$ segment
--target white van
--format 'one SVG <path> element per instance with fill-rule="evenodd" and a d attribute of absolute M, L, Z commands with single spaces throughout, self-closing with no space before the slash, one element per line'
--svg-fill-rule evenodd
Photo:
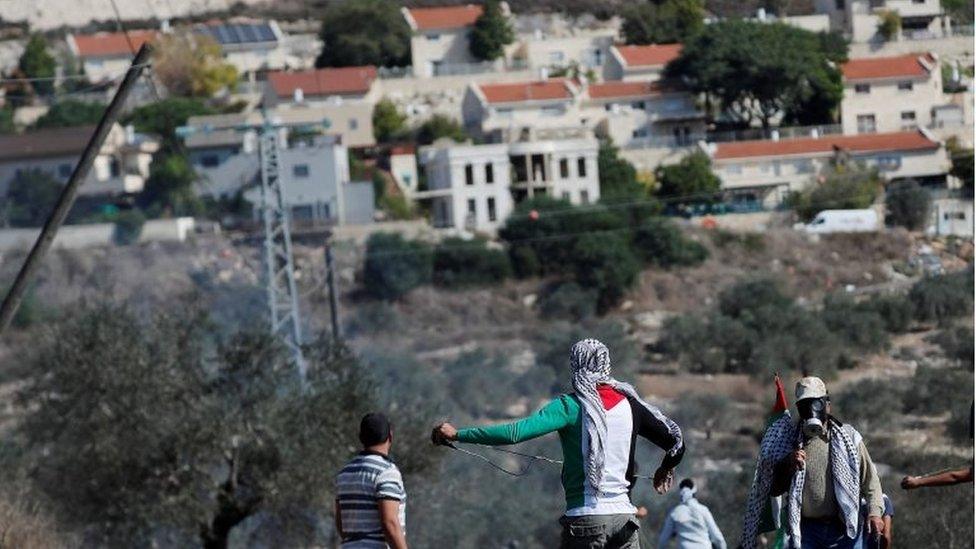
<path fill-rule="evenodd" d="M 873 209 L 850 209 L 848 210 L 824 210 L 818 213 L 809 224 L 801 224 L 796 227 L 808 233 L 823 234 L 834 233 L 873 232 L 881 229 L 877 212 Z"/>

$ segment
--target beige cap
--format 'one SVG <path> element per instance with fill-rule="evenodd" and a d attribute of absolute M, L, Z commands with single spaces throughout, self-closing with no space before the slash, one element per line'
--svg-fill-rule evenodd
<path fill-rule="evenodd" d="M 803 378 L 797 382 L 795 396 L 797 401 L 810 398 L 819 398 L 827 396 L 827 391 L 823 380 L 817 377 L 810 376 Z"/>

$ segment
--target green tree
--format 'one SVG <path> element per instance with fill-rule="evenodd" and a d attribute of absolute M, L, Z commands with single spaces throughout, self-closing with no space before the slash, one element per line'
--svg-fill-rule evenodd
<path fill-rule="evenodd" d="M 31 36 L 27 43 L 18 63 L 19 71 L 27 78 L 49 79 L 54 77 L 57 65 L 55 58 L 49 53 L 47 41 L 42 34 L 36 33 Z M 38 93 L 44 95 L 52 94 L 54 90 L 54 80 L 39 80 L 32 82 L 33 89 Z"/>
<path fill-rule="evenodd" d="M 196 215 L 203 211 L 203 204 L 196 192 L 195 185 L 198 180 L 198 176 L 193 168 L 183 156 L 162 154 L 157 156 L 151 166 L 150 174 L 145 186 L 137 200 L 140 206 L 145 209 L 177 216 L 188 215 Z"/>
<path fill-rule="evenodd" d="M 384 98 L 375 105 L 372 116 L 372 120 L 375 138 L 379 142 L 384 143 L 396 140 L 402 137 L 406 129 L 406 115 L 402 114 L 396 106 L 391 100 Z"/>
<path fill-rule="evenodd" d="M 499 0 L 487 0 L 483 6 L 483 14 L 476 20 L 470 35 L 469 48 L 472 55 L 477 59 L 487 61 L 497 59 L 503 55 L 505 46 L 512 43 L 515 37 L 511 24 L 503 12 Z"/>
<path fill-rule="evenodd" d="M 893 226 L 902 226 L 910 230 L 916 231 L 924 229 L 927 223 L 932 200 L 930 193 L 913 180 L 906 180 L 890 185 L 885 196 L 886 216 L 886 224 Z"/>
<path fill-rule="evenodd" d="M 121 211 L 116 217 L 113 239 L 117 245 L 128 245 L 136 243 L 141 235 L 143 226 L 146 220 L 145 215 L 138 209 L 133 208 Z"/>
<path fill-rule="evenodd" d="M 502 250 L 489 248 L 486 240 L 479 238 L 471 241 L 453 237 L 446 239 L 435 247 L 433 259 L 433 281 L 437 284 L 449 287 L 458 287 L 483 284 L 492 284 L 501 282 L 513 274 L 508 254 Z"/>
<path fill-rule="evenodd" d="M 83 102 L 77 100 L 67 99 L 56 103 L 34 123 L 36 128 L 54 128 L 89 125 L 98 123 L 104 112 L 106 106 L 96 103 Z"/>
<path fill-rule="evenodd" d="M 807 222 L 813 219 L 821 210 L 836 209 L 864 209 L 873 204 L 881 190 L 881 181 L 877 171 L 855 164 L 834 164 L 817 177 L 808 189 L 791 195 L 787 202 L 797 213 L 801 220 Z"/>
<path fill-rule="evenodd" d="M 707 202 L 713 201 L 721 189 L 721 179 L 712 172 L 710 158 L 704 153 L 699 151 L 687 155 L 676 164 L 662 165 L 655 170 L 655 177 L 658 183 L 657 195 L 663 199 L 684 203 Z"/>
<path fill-rule="evenodd" d="M 629 4 L 622 12 L 623 21 L 621 29 L 626 44 L 654 44 L 684 42 L 699 32 L 704 26 L 704 6 L 701 0 L 665 0 L 661 2 L 637 2 Z"/>
<path fill-rule="evenodd" d="M 153 57 L 153 72 L 171 95 L 186 97 L 210 97 L 223 89 L 233 90 L 238 80 L 238 74 L 235 66 L 225 61 L 219 44 L 211 37 L 189 32 L 178 32 L 164 35 L 156 42 Z"/>
<path fill-rule="evenodd" d="M 611 141 L 603 140 L 600 144 L 597 160 L 601 199 L 613 201 L 617 199 L 629 200 L 636 198 L 648 198 L 647 189 L 638 181 L 637 172 L 633 165 L 626 160 L 619 157 L 619 149 Z"/>
<path fill-rule="evenodd" d="M 881 13 L 877 28 L 877 33 L 886 41 L 891 41 L 896 38 L 901 28 L 901 17 L 897 11 L 890 10 L 886 10 Z"/>
<path fill-rule="evenodd" d="M 640 270 L 640 266 L 627 241 L 624 237 L 614 234 L 599 235 L 588 234 L 578 237 L 572 251 L 572 262 L 575 279 L 583 288 L 594 289 L 597 293 L 598 311 L 603 312 L 620 302 L 626 291 L 634 285 Z"/>
<path fill-rule="evenodd" d="M 430 118 L 423 122 L 416 130 L 416 141 L 422 145 L 427 145 L 432 143 L 436 140 L 445 137 L 449 138 L 457 142 L 462 142 L 468 139 L 468 135 L 458 121 L 445 115 L 439 114 L 435 114 Z"/>
<path fill-rule="evenodd" d="M 652 218 L 645 221 L 634 233 L 633 246 L 636 253 L 645 263 L 664 268 L 679 266 L 692 266 L 702 263 L 708 256 L 708 251 L 702 244 L 685 236 L 680 229 L 669 220 L 664 218 Z"/>
<path fill-rule="evenodd" d="M 964 149 L 957 146 L 950 147 L 948 142 L 947 147 L 950 154 L 952 165 L 950 174 L 957 178 L 961 181 L 963 193 L 967 197 L 972 198 L 974 193 L 974 154 L 973 149 Z"/>
<path fill-rule="evenodd" d="M 43 224 L 53 209 L 62 189 L 62 184 L 49 173 L 37 169 L 23 171 L 17 174 L 11 182 L 6 195 L 6 220 L 12 227 L 39 227 Z"/>
<path fill-rule="evenodd" d="M 384 0 L 358 0 L 354 2 L 336 2 L 328 4 L 323 15 L 320 36 L 323 42 L 322 51 L 316 60 L 316 67 L 335 67 L 369 65 L 386 66 L 407 66 L 410 62 L 410 30 L 400 11 L 397 3 Z"/>
<path fill-rule="evenodd" d="M 709 25 L 686 42 L 679 57 L 666 67 L 665 76 L 681 80 L 692 92 L 704 94 L 730 118 L 746 125 L 758 121 L 767 129 L 776 118 L 785 115 L 800 117 L 803 106 L 815 100 L 821 116 L 825 110 L 832 113 L 844 95 L 840 72 L 833 60 L 839 55 L 837 51 L 824 52 L 827 43 L 818 34 L 780 23 L 770 24 L 737 20 L 728 20 Z"/>
<path fill-rule="evenodd" d="M 176 150 L 176 141 L 180 138 L 176 137 L 176 128 L 185 125 L 190 117 L 216 114 L 215 110 L 198 98 L 182 97 L 170 97 L 158 102 L 154 102 L 135 108 L 124 120 L 126 124 L 132 124 L 138 132 L 157 135 L 162 138 L 167 149 L 171 151 Z"/>
<path fill-rule="evenodd" d="M 0 134 L 7 134 L 15 132 L 14 115 L 14 108 L 10 105 L 6 105 L 0 108 Z"/>
<path fill-rule="evenodd" d="M 366 254 L 363 271 L 363 279 L 366 292 L 373 297 L 390 301 L 395 300 L 417 287 L 431 282 L 433 267 L 433 252 L 429 245 L 422 242 L 405 240 L 401 235 L 392 233 L 378 233 L 369 237 L 366 246 Z"/>

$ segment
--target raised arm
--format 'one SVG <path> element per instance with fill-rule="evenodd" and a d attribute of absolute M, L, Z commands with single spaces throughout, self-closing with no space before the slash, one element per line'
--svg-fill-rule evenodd
<path fill-rule="evenodd" d="M 514 422 L 490 426 L 466 428 L 456 430 L 448 424 L 443 424 L 435 429 L 434 435 L 435 443 L 438 438 L 468 443 L 475 443 L 489 445 L 506 445 L 520 443 L 559 430 L 568 425 L 578 416 L 579 406 L 570 396 L 564 395 L 551 401 L 533 415 Z"/>
<path fill-rule="evenodd" d="M 969 482 L 973 482 L 973 469 L 971 466 L 952 470 L 944 471 L 921 476 L 908 476 L 903 479 L 901 483 L 902 488 L 908 490 L 925 487 L 946 486 Z"/>

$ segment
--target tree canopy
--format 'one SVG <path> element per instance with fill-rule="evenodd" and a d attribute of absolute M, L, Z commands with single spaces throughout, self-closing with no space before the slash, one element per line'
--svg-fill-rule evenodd
<path fill-rule="evenodd" d="M 184 156 L 158 154 L 151 166 L 151 170 L 144 189 L 138 198 L 139 205 L 145 209 L 150 210 L 155 214 L 166 212 L 172 215 L 196 215 L 202 212 L 203 204 L 194 187 L 199 177 Z"/>
<path fill-rule="evenodd" d="M 156 44 L 154 55 L 154 72 L 171 95 L 186 97 L 210 97 L 220 90 L 227 88 L 232 89 L 236 84 L 238 77 L 237 69 L 232 64 L 225 62 L 219 44 L 211 37 L 188 32 L 163 35 Z"/>
<path fill-rule="evenodd" d="M 821 210 L 834 209 L 863 209 L 873 204 L 881 190 L 881 180 L 877 171 L 852 162 L 842 162 L 835 160 L 835 162 L 814 178 L 813 184 L 803 191 L 790 195 L 788 203 L 803 221 L 811 221 Z"/>
<path fill-rule="evenodd" d="M 685 43 L 681 55 L 666 68 L 666 76 L 680 80 L 690 91 L 707 94 L 725 114 L 744 125 L 759 121 L 766 128 L 780 116 L 804 123 L 828 123 L 833 121 L 836 108 L 843 96 L 843 87 L 837 62 L 847 55 L 836 39 L 787 25 L 731 20 L 709 25 Z"/>
<path fill-rule="evenodd" d="M 68 99 L 54 104 L 48 111 L 35 122 L 35 128 L 55 128 L 96 124 L 101 118 L 105 109 L 105 105 Z"/>
<path fill-rule="evenodd" d="M 422 145 L 427 145 L 443 137 L 447 137 L 452 139 L 457 142 L 462 142 L 466 140 L 468 136 L 463 127 L 455 120 L 445 115 L 440 114 L 436 114 L 418 126 L 416 134 L 416 141 Z"/>
<path fill-rule="evenodd" d="M 469 45 L 470 52 L 476 59 L 489 61 L 503 56 L 505 46 L 513 42 L 515 37 L 513 28 L 503 12 L 499 0 L 487 0 L 484 5 L 484 10 L 481 16 L 476 20 L 470 36 Z"/>
<path fill-rule="evenodd" d="M 5 214 L 7 223 L 15 227 L 38 227 L 42 225 L 53 209 L 61 192 L 62 184 L 53 176 L 43 171 L 35 169 L 23 171 L 17 174 L 11 182 L 6 195 Z"/>
<path fill-rule="evenodd" d="M 885 197 L 886 215 L 886 224 L 893 226 L 903 226 L 910 230 L 923 230 L 927 222 L 932 200 L 930 193 L 919 185 L 915 180 L 907 180 L 891 183 Z"/>
<path fill-rule="evenodd" d="M 621 31 L 627 44 L 654 44 L 684 42 L 703 28 L 705 11 L 701 0 L 666 0 L 662 2 L 633 2 L 623 10 Z"/>
<path fill-rule="evenodd" d="M 410 64 L 410 30 L 400 11 L 397 3 L 384 0 L 358 0 L 354 2 L 330 2 L 323 15 L 320 36 L 323 42 L 322 51 L 316 60 L 316 67 L 335 67 L 369 65 L 386 66 L 405 66 Z"/>
<path fill-rule="evenodd" d="M 400 138 L 406 129 L 406 122 L 407 118 L 390 99 L 385 98 L 376 103 L 372 116 L 373 127 L 376 140 L 382 143 Z"/>
<path fill-rule="evenodd" d="M 216 111 L 198 98 L 180 97 L 170 97 L 160 101 L 147 104 L 136 108 L 126 117 L 125 122 L 133 125 L 138 132 L 154 134 L 160 136 L 168 146 L 173 146 L 178 138 L 175 134 L 176 128 L 185 124 L 190 117 L 214 114 Z"/>
<path fill-rule="evenodd" d="M 46 39 L 40 34 L 33 34 L 28 41 L 18 63 L 18 68 L 25 78 L 39 78 L 44 79 L 54 77 L 57 65 L 55 58 L 49 53 Z M 54 80 L 39 80 L 32 82 L 33 88 L 37 93 L 45 95 L 51 94 L 54 90 Z"/>
<path fill-rule="evenodd" d="M 655 176 L 658 184 L 657 191 L 658 196 L 665 199 L 678 199 L 683 203 L 710 201 L 721 189 L 721 179 L 713 173 L 709 157 L 703 152 L 697 151 L 684 157 L 679 163 L 659 166 L 655 172 Z"/>

